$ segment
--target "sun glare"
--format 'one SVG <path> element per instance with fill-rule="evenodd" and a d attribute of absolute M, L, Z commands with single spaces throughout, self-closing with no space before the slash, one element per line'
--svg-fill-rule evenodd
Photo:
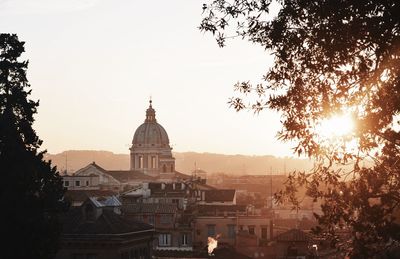
<path fill-rule="evenodd" d="M 345 114 L 341 115 L 336 115 L 326 119 L 322 120 L 320 124 L 316 127 L 316 132 L 320 137 L 327 138 L 343 137 L 352 133 L 354 129 L 354 122 L 350 114 Z"/>

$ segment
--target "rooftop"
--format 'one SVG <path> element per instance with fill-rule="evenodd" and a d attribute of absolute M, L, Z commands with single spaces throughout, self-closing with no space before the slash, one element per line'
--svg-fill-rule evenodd
<path fill-rule="evenodd" d="M 218 189 L 214 190 L 204 190 L 205 194 L 205 201 L 208 202 L 231 202 L 234 200 L 235 192 L 237 192 L 233 189 Z"/>
<path fill-rule="evenodd" d="M 65 198 L 70 201 L 84 201 L 89 197 L 107 197 L 112 196 L 117 194 L 117 192 L 109 190 L 67 190 L 65 194 Z"/>
<path fill-rule="evenodd" d="M 132 213 L 165 213 L 172 214 L 177 212 L 177 206 L 174 204 L 153 203 L 152 203 L 138 203 L 134 204 L 127 204 L 122 207 L 123 212 L 131 214 Z"/>
<path fill-rule="evenodd" d="M 72 207 L 68 212 L 62 215 L 61 219 L 63 226 L 62 235 L 109 235 L 129 233 L 140 231 L 150 231 L 154 229 L 152 226 L 147 224 L 138 222 L 131 219 L 125 218 L 121 216 L 116 214 L 110 210 L 103 210 L 101 215 L 94 221 L 90 221 L 86 220 L 82 211 L 82 207 Z"/>

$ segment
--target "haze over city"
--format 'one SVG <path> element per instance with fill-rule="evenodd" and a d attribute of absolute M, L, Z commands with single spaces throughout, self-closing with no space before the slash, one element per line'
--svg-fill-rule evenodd
<path fill-rule="evenodd" d="M 297 1 L 293 0 L 173 0 L 169 1 L 101 0 L 0 0 L 0 176 L 0 229 L 4 237 L 0 243 L 0 258 L 61 259 L 209 259 L 339 259 L 400 258 L 400 0 Z"/>
<path fill-rule="evenodd" d="M 277 141 L 275 135 L 280 128 L 279 115 L 270 111 L 264 111 L 257 116 L 251 111 L 235 112 L 227 103 L 229 98 L 234 95 L 233 86 L 237 81 L 246 80 L 259 81 L 273 59 L 261 48 L 240 40 L 231 41 L 228 47 L 220 49 L 212 37 L 198 31 L 202 10 L 199 1 L 111 1 L 107 0 L 97 1 L 27 1 L 18 0 L 14 1 L 0 1 L 0 21 L 3 31 L 17 32 L 21 40 L 26 41 L 26 51 L 24 55 L 29 61 L 28 78 L 33 88 L 32 97 L 40 100 L 39 112 L 35 119 L 35 129 L 44 142 L 42 147 L 50 153 L 57 153 L 67 150 L 105 150 L 123 154 L 129 153 L 128 149 L 136 126 L 142 123 L 151 95 L 158 120 L 168 130 L 173 150 L 179 152 L 190 151 L 234 154 L 292 156 L 291 145 Z"/>

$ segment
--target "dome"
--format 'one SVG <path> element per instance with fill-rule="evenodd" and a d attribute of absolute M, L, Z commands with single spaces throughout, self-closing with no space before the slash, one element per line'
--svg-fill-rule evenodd
<path fill-rule="evenodd" d="M 145 122 L 136 129 L 132 142 L 133 146 L 152 147 L 169 147 L 169 139 L 166 130 L 156 121 L 155 116 L 155 111 L 152 107 L 152 102 L 150 99 L 150 105 L 146 112 L 146 118 Z"/>

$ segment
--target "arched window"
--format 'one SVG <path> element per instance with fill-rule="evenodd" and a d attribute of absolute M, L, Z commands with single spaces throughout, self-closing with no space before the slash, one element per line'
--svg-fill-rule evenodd
<path fill-rule="evenodd" d="M 139 167 L 140 169 L 143 168 L 143 156 L 139 156 Z"/>
<path fill-rule="evenodd" d="M 156 158 L 157 157 L 153 156 L 151 158 L 151 164 L 153 169 L 156 168 Z"/>
<path fill-rule="evenodd" d="M 166 173 L 167 172 L 167 168 L 165 164 L 163 166 L 163 172 Z"/>
<path fill-rule="evenodd" d="M 175 171 L 174 170 L 174 168 L 172 164 L 171 166 L 171 172 Z"/>

